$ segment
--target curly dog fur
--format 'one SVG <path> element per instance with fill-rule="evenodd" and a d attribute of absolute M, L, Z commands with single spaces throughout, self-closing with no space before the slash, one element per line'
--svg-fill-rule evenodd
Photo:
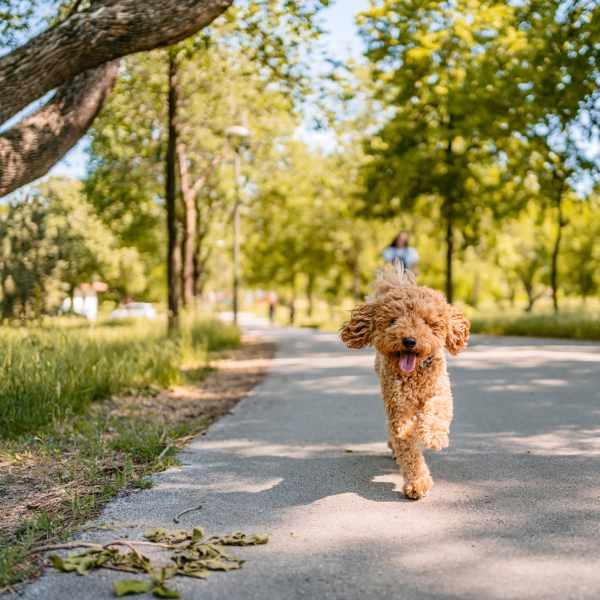
<path fill-rule="evenodd" d="M 422 452 L 423 447 L 438 451 L 447 447 L 450 424 L 453 416 L 452 396 L 444 349 L 455 355 L 467 346 L 470 324 L 461 311 L 447 303 L 443 295 L 433 289 L 417 286 L 413 275 L 400 267 L 387 265 L 380 273 L 375 283 L 375 294 L 352 310 L 350 319 L 341 329 L 341 339 L 350 348 L 361 348 L 371 344 L 376 350 L 375 370 L 378 374 L 388 420 L 389 444 L 404 478 L 404 493 L 408 498 L 419 499 L 426 495 L 434 484 Z"/>

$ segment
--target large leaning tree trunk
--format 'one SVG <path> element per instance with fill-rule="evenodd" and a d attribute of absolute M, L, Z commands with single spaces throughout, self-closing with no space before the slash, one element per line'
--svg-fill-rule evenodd
<path fill-rule="evenodd" d="M 111 90 L 116 79 L 118 68 L 118 60 L 83 73 L 68 84 L 63 85 L 43 108 L 23 120 L 0 137 L 0 197 L 46 174 L 56 161 L 70 150 L 90 126 Z"/>
<path fill-rule="evenodd" d="M 42 175 L 65 154 L 86 131 L 102 104 L 112 85 L 117 64 L 108 65 L 122 56 L 173 44 L 188 37 L 209 24 L 232 4 L 232 0 L 96 0 L 88 9 L 73 13 L 61 23 L 44 31 L 19 48 L 0 58 L 0 125 L 51 90 L 59 88 L 49 104 L 24 121 L 0 135 L 0 195 L 6 194 Z M 40 144 L 31 145 L 31 139 L 40 139 Z"/>

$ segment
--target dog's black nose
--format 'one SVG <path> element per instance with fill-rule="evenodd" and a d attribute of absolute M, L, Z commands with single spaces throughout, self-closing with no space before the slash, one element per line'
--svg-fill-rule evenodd
<path fill-rule="evenodd" d="M 403 344 L 406 348 L 411 349 L 415 347 L 417 342 L 415 338 L 411 337 L 407 337 L 402 339 Z"/>

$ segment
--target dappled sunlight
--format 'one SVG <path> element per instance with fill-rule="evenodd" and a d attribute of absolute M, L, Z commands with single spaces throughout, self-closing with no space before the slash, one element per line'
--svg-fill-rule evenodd
<path fill-rule="evenodd" d="M 591 429 L 561 429 L 548 433 L 523 437 L 514 433 L 500 433 L 495 436 L 494 443 L 508 452 L 516 453 L 525 452 L 538 455 L 567 455 L 600 456 L 600 427 Z"/>
<path fill-rule="evenodd" d="M 223 441 L 207 441 L 202 443 L 199 449 L 205 452 L 225 452 L 229 455 L 234 454 L 240 457 L 264 457 L 268 456 L 301 459 L 317 456 L 338 456 L 344 453 L 367 453 L 379 455 L 387 451 L 385 444 L 350 444 L 343 447 L 331 444 L 320 444 L 316 445 L 306 444 L 299 445 L 287 444 L 270 444 L 249 440 L 225 440 Z"/>

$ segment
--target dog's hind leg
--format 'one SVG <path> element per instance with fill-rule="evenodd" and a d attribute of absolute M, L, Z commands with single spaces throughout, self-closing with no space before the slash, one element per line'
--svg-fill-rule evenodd
<path fill-rule="evenodd" d="M 391 441 L 395 458 L 405 481 L 403 491 L 407 497 L 415 500 L 424 497 L 432 487 L 433 483 L 430 473 L 421 451 L 418 446 L 417 441 L 413 434 L 403 439 L 396 437 Z"/>

